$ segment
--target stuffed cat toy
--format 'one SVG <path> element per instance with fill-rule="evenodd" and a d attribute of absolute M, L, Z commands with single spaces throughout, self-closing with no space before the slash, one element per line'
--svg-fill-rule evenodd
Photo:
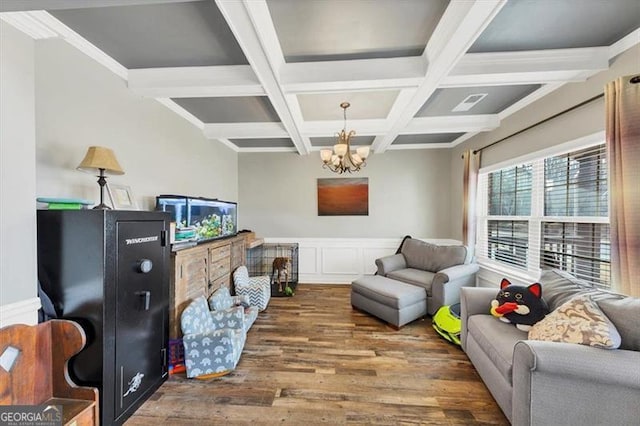
<path fill-rule="evenodd" d="M 542 286 L 538 282 L 526 287 L 511 284 L 506 278 L 502 278 L 500 288 L 501 288 L 495 300 L 491 302 L 490 313 L 505 322 L 515 324 L 517 328 L 524 331 L 528 331 L 533 325 L 545 317 L 548 312 L 548 308 L 546 302 L 542 299 L 541 294 Z"/>

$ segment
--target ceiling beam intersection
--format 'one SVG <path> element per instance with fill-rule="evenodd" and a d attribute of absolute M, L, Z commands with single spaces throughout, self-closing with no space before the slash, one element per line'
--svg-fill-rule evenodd
<path fill-rule="evenodd" d="M 388 133 L 375 139 L 372 147 L 375 152 L 384 152 L 393 142 L 403 129 L 413 118 L 417 112 L 438 87 L 440 83 L 505 4 L 507 0 L 478 0 L 474 1 L 452 0 L 446 10 L 427 44 L 423 55 L 429 63 L 425 78 L 413 97 L 404 109 Z"/>
<path fill-rule="evenodd" d="M 285 62 L 276 39 L 272 40 L 275 33 L 265 1 L 250 1 L 216 0 L 216 3 L 263 87 L 273 106 L 299 153 L 303 155 L 310 153 L 311 144 L 308 138 L 302 136 L 298 128 L 299 124 L 294 120 L 278 80 L 279 67 Z M 273 33 L 270 33 L 269 25 Z"/>

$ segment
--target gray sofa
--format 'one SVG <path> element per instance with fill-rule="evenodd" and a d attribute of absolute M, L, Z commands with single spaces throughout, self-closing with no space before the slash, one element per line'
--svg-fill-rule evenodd
<path fill-rule="evenodd" d="M 498 292 L 498 288 L 463 288 L 461 292 L 462 347 L 507 418 L 515 425 L 638 425 L 640 417 L 640 299 L 622 296 L 596 289 L 562 271 L 544 271 L 541 278 L 542 296 L 552 311 L 576 295 L 588 293 L 618 330 L 622 342 L 619 349 L 610 350 L 575 344 L 528 340 L 528 334 L 509 324 L 500 321 L 489 314 L 490 304 Z"/>
<path fill-rule="evenodd" d="M 377 275 L 421 287 L 426 289 L 427 313 L 433 315 L 442 305 L 451 305 L 459 302 L 460 288 L 468 286 L 475 286 L 475 275 L 479 268 L 477 264 L 467 263 L 467 248 L 461 245 L 449 246 L 431 244 L 418 239 L 409 238 L 404 241 L 400 253 L 376 259 Z"/>

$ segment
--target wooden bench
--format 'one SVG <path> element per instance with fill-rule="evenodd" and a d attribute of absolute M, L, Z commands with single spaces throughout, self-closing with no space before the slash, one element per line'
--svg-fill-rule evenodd
<path fill-rule="evenodd" d="M 35 326 L 13 325 L 0 329 L 0 358 L 10 346 L 20 351 L 8 371 L 0 365 L 0 405 L 61 405 L 63 424 L 79 426 L 99 424 L 98 406 L 98 389 L 90 387 L 80 387 L 71 381 L 68 370 L 68 360 L 85 346 L 86 338 L 84 331 L 76 322 L 64 320 L 52 320 Z M 13 358 L 5 355 L 5 359 Z"/>

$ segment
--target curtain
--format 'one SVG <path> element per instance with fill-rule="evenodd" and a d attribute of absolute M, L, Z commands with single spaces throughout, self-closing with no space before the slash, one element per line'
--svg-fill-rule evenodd
<path fill-rule="evenodd" d="M 467 150 L 463 155 L 464 168 L 463 177 L 463 244 L 468 247 L 469 253 L 468 259 L 472 259 L 475 255 L 476 231 L 476 201 L 478 178 L 478 173 L 480 166 L 480 152 L 474 153 L 473 150 Z"/>
<path fill-rule="evenodd" d="M 631 83 L 639 79 L 628 76 L 619 78 L 607 84 L 605 88 L 606 123 L 606 139 L 609 163 L 609 178 L 611 241 L 611 268 L 612 288 L 621 293 L 640 297 L 640 83 Z"/>

